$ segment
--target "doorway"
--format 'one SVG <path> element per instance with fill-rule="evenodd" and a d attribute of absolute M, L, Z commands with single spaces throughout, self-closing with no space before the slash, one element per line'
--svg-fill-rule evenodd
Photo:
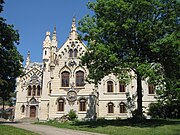
<path fill-rule="evenodd" d="M 36 107 L 35 106 L 31 106 L 30 109 L 30 116 L 31 118 L 35 118 L 36 116 Z"/>

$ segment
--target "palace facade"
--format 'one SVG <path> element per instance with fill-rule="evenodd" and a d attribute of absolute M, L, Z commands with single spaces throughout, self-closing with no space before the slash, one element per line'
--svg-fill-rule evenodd
<path fill-rule="evenodd" d="M 78 116 L 78 119 L 84 119 L 105 118 L 109 119 L 120 118 L 127 118 L 132 116 L 131 111 L 137 107 L 136 80 L 134 79 L 128 84 L 124 84 L 119 82 L 118 78 L 112 74 L 104 77 L 98 87 L 95 87 L 94 84 L 89 84 L 86 80 L 88 73 L 87 68 L 80 65 L 80 57 L 84 54 L 86 50 L 86 46 L 83 42 L 78 39 L 78 34 L 76 28 L 75 19 L 73 18 L 71 30 L 69 36 L 63 45 L 58 49 L 58 42 L 56 38 L 56 27 L 52 35 L 48 32 L 46 32 L 46 36 L 43 42 L 43 52 L 42 63 L 34 62 L 30 62 L 30 53 L 28 53 L 24 70 L 24 75 L 20 76 L 17 80 L 17 86 L 16 90 L 17 94 L 16 102 L 15 115 L 15 119 L 17 120 L 25 118 L 37 118 L 40 120 L 47 120 L 56 118 L 61 117 L 66 114 L 72 109 L 75 111 Z M 146 112 L 148 107 L 150 103 L 155 101 L 154 87 L 150 85 L 145 81 L 142 82 L 143 88 L 143 105 Z M 128 102 L 130 96 L 132 100 Z M 134 106 L 130 108 L 128 106 Z"/>

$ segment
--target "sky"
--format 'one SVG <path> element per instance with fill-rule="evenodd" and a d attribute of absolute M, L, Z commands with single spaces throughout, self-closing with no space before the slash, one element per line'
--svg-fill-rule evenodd
<path fill-rule="evenodd" d="M 53 32 L 54 26 L 56 26 L 57 33 L 58 47 L 60 47 L 66 40 L 69 34 L 71 27 L 73 15 L 76 19 L 76 23 L 87 14 L 92 14 L 92 11 L 88 9 L 86 5 L 89 1 L 94 1 L 92 0 L 5 0 L 5 3 L 3 7 L 4 11 L 1 14 L 2 17 L 6 19 L 6 23 L 14 25 L 14 29 L 18 30 L 18 31 L 20 35 L 20 44 L 16 46 L 18 50 L 23 57 L 24 59 L 23 65 L 25 63 L 27 55 L 27 52 L 30 51 L 30 54 L 31 62 L 42 62 L 42 54 L 43 40 L 45 39 L 45 35 L 47 31 Z"/>

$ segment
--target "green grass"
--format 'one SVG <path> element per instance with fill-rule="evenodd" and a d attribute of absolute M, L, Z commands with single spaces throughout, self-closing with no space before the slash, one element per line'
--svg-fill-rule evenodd
<path fill-rule="evenodd" d="M 0 125 L 0 135 L 39 135 L 37 134 L 23 129 L 17 128 L 7 125 Z"/>
<path fill-rule="evenodd" d="M 42 124 L 49 125 L 60 128 L 66 128 L 84 131 L 94 132 L 98 133 L 102 133 L 112 135 L 180 135 L 180 120 L 145 120 L 144 122 L 140 123 L 135 123 L 134 121 L 130 120 L 99 120 L 97 121 L 81 122 L 63 123 L 59 123 L 55 121 L 44 122 L 40 122 L 36 124 Z"/>

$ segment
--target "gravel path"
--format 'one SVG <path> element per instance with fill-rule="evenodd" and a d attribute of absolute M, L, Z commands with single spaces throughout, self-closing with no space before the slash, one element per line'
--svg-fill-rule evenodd
<path fill-rule="evenodd" d="M 89 132 L 79 131 L 67 129 L 58 128 L 50 126 L 44 125 L 38 125 L 27 123 L 5 123 L 8 125 L 15 126 L 13 127 L 21 128 L 32 131 L 36 133 L 38 133 L 42 135 L 103 135 L 101 134 L 93 133 Z"/>

